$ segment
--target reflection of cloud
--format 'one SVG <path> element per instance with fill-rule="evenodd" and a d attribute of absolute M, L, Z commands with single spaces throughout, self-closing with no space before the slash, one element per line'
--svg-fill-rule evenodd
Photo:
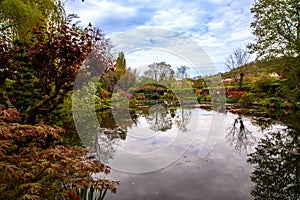
<path fill-rule="evenodd" d="M 109 139 L 109 138 L 107 135 L 103 134 L 98 134 L 96 138 L 96 144 L 97 155 L 97 159 L 103 163 L 109 163 L 109 160 L 113 159 L 116 151 L 116 147 L 118 144 L 118 140 L 113 139 Z"/>
<path fill-rule="evenodd" d="M 120 134 L 118 134 L 118 130 L 100 129 L 101 133 L 97 135 L 96 145 L 98 157 L 101 161 L 115 169 L 127 172 L 139 173 L 155 171 L 163 168 L 175 162 L 187 149 L 193 141 L 194 136 L 196 133 L 195 131 L 182 133 L 179 126 L 172 126 L 176 117 L 172 118 L 170 112 L 160 105 L 154 105 L 150 110 L 150 114 L 153 123 L 158 115 L 157 121 L 159 125 L 159 128 L 163 128 L 165 132 L 155 132 L 152 128 L 154 124 L 148 123 L 147 117 L 149 117 L 148 113 L 144 116 L 139 117 L 137 120 L 138 127 L 127 128 L 126 140 L 120 140 Z M 197 123 L 195 123 L 186 125 L 188 130 L 196 130 Z M 166 122 L 167 128 L 162 122 Z M 196 122 L 195 119 L 191 121 Z"/>
<path fill-rule="evenodd" d="M 188 126 L 189 120 L 191 117 L 191 110 L 182 109 L 178 109 L 177 111 L 176 109 L 175 123 L 178 128 L 181 132 L 185 132 L 188 131 Z"/>
<path fill-rule="evenodd" d="M 252 167 L 246 164 L 246 158 L 236 154 L 226 145 L 219 144 L 210 157 L 205 160 L 197 158 L 198 151 L 194 153 L 188 152 L 173 164 L 162 170 L 147 174 L 139 175 L 139 176 L 128 173 L 122 173 L 115 171 L 108 176 L 111 178 L 119 179 L 121 183 L 133 183 L 131 184 L 120 184 L 117 194 L 108 194 L 108 199 L 143 199 L 147 200 L 154 199 L 234 199 L 252 199 L 248 191 L 253 186 L 249 179 L 249 174 Z M 193 144 L 192 147 L 198 150 L 200 146 Z M 164 157 L 159 157 L 154 159 L 156 160 L 164 159 Z M 182 165 L 176 165 L 176 163 L 182 163 Z"/>

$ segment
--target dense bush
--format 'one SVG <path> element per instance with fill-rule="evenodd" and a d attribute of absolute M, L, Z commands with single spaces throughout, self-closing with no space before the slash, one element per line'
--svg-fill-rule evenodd
<path fill-rule="evenodd" d="M 249 106 L 253 104 L 255 100 L 255 95 L 252 93 L 245 93 L 245 95 L 244 93 L 238 101 L 240 103 L 245 106 Z"/>
<path fill-rule="evenodd" d="M 198 95 L 197 98 L 198 103 L 200 103 L 202 101 L 211 101 L 212 99 L 210 95 Z"/>
<path fill-rule="evenodd" d="M 269 94 L 271 85 L 273 84 L 274 80 L 271 78 L 267 76 L 261 76 L 261 77 L 254 82 L 253 81 L 252 88 L 251 87 L 252 91 L 253 92 L 257 92 Z"/>
<path fill-rule="evenodd" d="M 238 103 L 239 99 L 239 97 L 233 97 L 231 98 L 226 98 L 226 102 L 229 103 Z"/>
<path fill-rule="evenodd" d="M 132 94 L 133 95 L 136 88 L 130 87 L 127 91 L 128 94 Z"/>
<path fill-rule="evenodd" d="M 266 98 L 260 99 L 258 102 L 258 104 L 263 106 L 270 107 L 280 107 L 281 105 L 282 100 L 280 98 L 276 97 L 268 97 Z"/>

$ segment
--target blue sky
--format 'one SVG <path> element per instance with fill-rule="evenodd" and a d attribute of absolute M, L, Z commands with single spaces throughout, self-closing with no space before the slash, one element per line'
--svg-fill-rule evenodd
<path fill-rule="evenodd" d="M 177 0 L 117 0 L 113 1 L 103 0 L 86 0 L 83 3 L 78 0 L 75 0 L 66 2 L 66 9 L 68 13 L 75 13 L 79 15 L 82 25 L 86 25 L 90 22 L 95 26 L 103 30 L 107 37 L 112 39 L 114 45 L 114 37 L 120 42 L 134 48 L 129 52 L 125 52 L 128 67 L 143 69 L 147 65 L 156 62 L 165 61 L 175 67 L 179 66 L 183 64 L 190 65 L 191 63 L 185 56 L 181 56 L 182 51 L 178 52 L 174 52 L 164 44 L 160 44 L 166 42 L 169 44 L 179 41 L 174 37 L 183 37 L 196 44 L 204 51 L 213 64 L 216 71 L 224 71 L 225 67 L 224 63 L 225 59 L 232 53 L 233 49 L 251 42 L 253 42 L 254 37 L 251 33 L 250 24 L 252 20 L 252 15 L 250 9 L 254 0 L 193 0 L 189 1 Z M 144 35 L 139 33 L 142 29 L 147 31 L 149 28 L 149 42 L 153 42 L 155 48 L 144 48 L 140 45 L 134 44 L 148 39 Z M 156 31 L 160 33 L 170 33 L 169 35 L 152 36 Z M 190 51 L 189 44 L 185 44 L 186 51 Z M 118 40 L 124 36 L 128 38 Z M 122 50 L 122 48 L 117 49 L 117 51 Z"/>

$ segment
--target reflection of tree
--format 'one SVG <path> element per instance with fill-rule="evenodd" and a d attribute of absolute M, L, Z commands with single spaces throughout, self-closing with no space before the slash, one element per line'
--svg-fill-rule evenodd
<path fill-rule="evenodd" d="M 113 129 L 99 128 L 99 134 L 97 134 L 96 139 L 96 145 L 95 143 L 97 154 L 97 159 L 104 163 L 108 163 L 109 160 L 113 159 L 114 155 L 115 152 L 121 139 L 124 139 L 124 135 L 126 135 L 125 131 L 123 129 L 119 128 Z"/>
<path fill-rule="evenodd" d="M 171 116 L 164 107 L 158 104 L 152 106 L 149 112 L 149 116 L 146 117 L 146 119 L 150 126 L 150 130 L 151 129 L 156 132 L 159 131 L 165 131 L 172 128 L 172 123 Z"/>
<path fill-rule="evenodd" d="M 299 199 L 300 195 L 299 184 L 300 180 L 299 165 L 300 161 L 299 142 L 299 132 L 292 130 L 287 130 L 285 131 L 281 131 L 277 133 L 269 133 L 266 138 L 261 140 L 254 153 L 249 154 L 248 162 L 257 165 L 251 176 L 251 180 L 257 184 L 251 192 L 255 199 Z"/>
<path fill-rule="evenodd" d="M 251 123 L 255 125 L 257 125 L 261 128 L 260 129 L 262 132 L 270 127 L 274 124 L 276 124 L 277 121 L 273 119 L 265 117 L 259 117 L 253 116 L 251 119 Z"/>
<path fill-rule="evenodd" d="M 176 115 L 174 120 L 177 127 L 181 132 L 186 132 L 188 130 L 187 127 L 188 122 L 191 116 L 191 110 L 184 109 L 182 106 L 181 109 L 176 110 Z"/>
<path fill-rule="evenodd" d="M 72 106 L 73 115 L 73 119 L 75 124 L 76 130 L 80 137 L 84 146 L 89 147 L 93 147 L 95 139 L 97 132 L 96 127 L 97 129 L 98 124 L 97 120 L 95 118 L 95 100 L 94 95 L 97 87 L 97 83 L 96 79 L 91 79 L 90 81 L 83 85 L 80 89 L 76 90 L 73 91 Z"/>
<path fill-rule="evenodd" d="M 150 128 L 155 131 L 165 131 L 172 128 L 173 123 L 176 125 L 179 130 L 183 132 L 187 131 L 187 125 L 191 116 L 191 110 L 185 109 L 183 107 L 176 109 L 168 108 L 164 108 L 162 105 L 164 104 L 156 104 L 149 109 L 149 108 L 142 108 L 137 111 L 137 115 L 142 116 L 144 116 L 150 125 Z"/>
<path fill-rule="evenodd" d="M 235 119 L 233 124 L 232 127 L 229 127 L 227 135 L 227 141 L 239 152 L 243 152 L 243 151 L 247 153 L 249 149 L 253 144 L 253 142 L 255 139 L 252 135 L 251 131 L 248 130 L 245 126 L 243 120 L 241 116 L 240 116 Z"/>
<path fill-rule="evenodd" d="M 235 112 L 234 110 L 230 110 L 231 113 L 237 114 L 241 114 L 244 116 L 251 118 L 251 123 L 260 127 L 262 132 L 263 131 L 278 123 L 283 124 L 289 127 L 294 128 L 300 129 L 300 123 L 298 123 L 300 119 L 300 114 L 297 110 L 281 109 L 275 109 L 264 107 L 254 107 L 250 109 L 236 110 L 240 113 Z"/>
<path fill-rule="evenodd" d="M 112 109 L 104 110 L 106 111 L 97 112 L 98 121 L 100 125 L 101 128 L 112 129 L 116 129 L 114 128 L 121 127 L 126 132 L 127 132 L 127 128 L 131 128 L 132 126 L 137 124 L 137 117 L 138 117 L 135 110 L 128 110 L 128 108 L 118 107 L 116 111 L 113 112 L 115 112 L 115 116 L 113 113 Z"/>
<path fill-rule="evenodd" d="M 127 128 L 132 126 L 137 123 L 137 117 L 135 111 L 126 109 L 119 107 L 114 115 L 111 109 L 102 112 L 98 112 L 97 115 L 99 123 L 98 133 L 96 136 L 96 142 L 95 144 L 98 158 L 101 162 L 108 163 L 109 160 L 113 159 L 116 150 L 119 144 L 120 140 L 125 140 L 127 133 Z M 121 117 L 128 116 L 120 120 L 116 119 L 116 115 Z"/>

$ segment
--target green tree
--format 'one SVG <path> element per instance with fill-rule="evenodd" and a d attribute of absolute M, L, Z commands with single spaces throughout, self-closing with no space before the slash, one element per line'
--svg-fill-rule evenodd
<path fill-rule="evenodd" d="M 200 89 L 207 88 L 206 81 L 205 83 L 204 77 L 203 79 L 200 75 L 199 77 L 197 77 L 193 79 L 189 79 L 191 82 L 192 80 L 193 86 L 192 84 L 193 88 Z"/>
<path fill-rule="evenodd" d="M 14 38 L 26 39 L 30 39 L 31 35 L 29 34 L 31 29 L 39 22 L 40 18 L 44 19 L 46 24 L 47 23 L 56 21 L 60 21 L 64 16 L 64 9 L 61 0 L 40 0 L 38 1 L 34 0 L 30 1 L 26 0 L 2 0 L 0 3 L 0 17 L 1 21 L 4 25 L 1 27 L 0 32 L 5 29 L 10 28 L 14 34 L 13 35 Z"/>
<path fill-rule="evenodd" d="M 126 61 L 125 56 L 123 52 L 120 52 L 116 61 L 116 64 L 115 65 L 117 69 L 126 69 Z"/>
<path fill-rule="evenodd" d="M 136 69 L 127 68 L 126 73 L 122 75 L 122 77 L 120 79 L 117 83 L 118 88 L 122 89 L 123 91 L 127 91 L 129 88 L 134 87 L 137 79 L 137 73 Z"/>
<path fill-rule="evenodd" d="M 124 75 L 125 75 L 125 80 L 127 75 L 132 75 L 128 69 L 126 69 L 126 61 L 125 56 L 123 52 L 120 52 L 117 59 L 115 60 L 115 64 L 110 68 L 103 73 L 101 77 L 101 81 L 103 84 L 103 89 L 105 89 L 109 94 L 109 96 L 111 96 L 115 88 L 117 83 L 121 80 Z M 119 84 L 117 85 L 121 86 L 123 85 Z M 120 88 L 123 89 L 123 87 Z"/>
<path fill-rule="evenodd" d="M 296 0 L 256 0 L 251 10 L 254 15 L 254 19 L 251 25 L 253 34 L 256 36 L 256 41 L 249 46 L 252 51 L 256 53 L 259 59 L 267 61 L 277 59 L 277 63 L 281 72 L 286 74 L 293 80 L 294 84 L 298 91 L 300 90 L 300 69 L 299 65 L 300 53 L 300 3 Z"/>
<path fill-rule="evenodd" d="M 26 62 L 26 59 L 24 63 L 20 60 L 20 64 L 19 65 L 18 70 L 16 70 L 14 74 L 14 78 L 11 80 L 6 80 L 5 85 L 7 92 L 8 96 L 11 100 L 13 105 L 18 111 L 22 113 L 26 113 L 27 109 L 35 103 L 36 103 L 42 100 L 42 96 L 40 93 L 41 91 L 39 87 L 38 82 L 36 78 L 36 72 L 31 69 L 30 67 L 30 63 Z M 21 59 L 22 59 L 22 55 L 20 59 Z"/>

